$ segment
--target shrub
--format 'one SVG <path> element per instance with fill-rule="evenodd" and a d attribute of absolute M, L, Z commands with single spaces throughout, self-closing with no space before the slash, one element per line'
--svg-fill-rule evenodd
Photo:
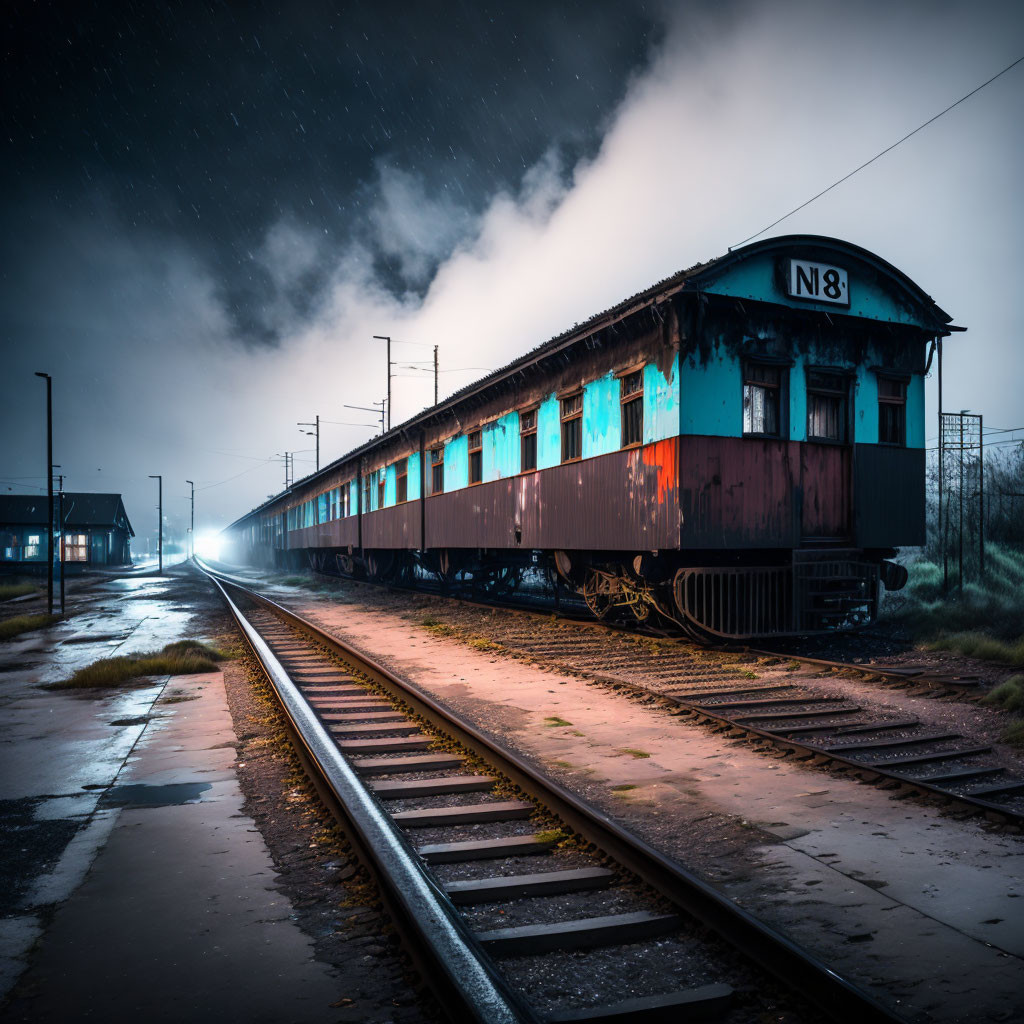
<path fill-rule="evenodd" d="M 1016 674 L 991 690 L 983 699 L 983 703 L 998 706 L 1014 712 L 1024 711 L 1024 675 Z"/>

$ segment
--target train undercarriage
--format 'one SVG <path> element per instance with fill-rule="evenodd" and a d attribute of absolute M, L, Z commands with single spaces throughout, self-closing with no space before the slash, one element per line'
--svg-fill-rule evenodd
<path fill-rule="evenodd" d="M 316 549 L 284 553 L 292 566 L 305 559 L 316 572 L 411 587 L 428 582 L 442 592 L 498 601 L 545 590 L 557 600 L 570 594 L 600 620 L 673 627 L 698 640 L 748 639 L 761 636 L 800 635 L 855 629 L 870 624 L 876 617 L 882 587 L 898 591 L 906 582 L 906 569 L 889 560 L 896 551 L 821 547 L 787 551 L 744 551 L 740 562 L 737 552 L 689 552 L 501 551 L 474 549 L 386 550 Z"/>

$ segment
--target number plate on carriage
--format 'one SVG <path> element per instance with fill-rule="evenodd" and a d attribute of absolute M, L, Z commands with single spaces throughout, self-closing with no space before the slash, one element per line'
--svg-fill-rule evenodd
<path fill-rule="evenodd" d="M 788 293 L 790 297 L 807 300 L 830 303 L 848 306 L 850 302 L 847 272 L 840 268 L 813 262 L 790 260 L 790 266 L 788 282 Z"/>

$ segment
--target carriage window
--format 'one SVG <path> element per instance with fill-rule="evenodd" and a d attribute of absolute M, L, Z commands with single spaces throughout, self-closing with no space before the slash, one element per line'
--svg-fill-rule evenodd
<path fill-rule="evenodd" d="M 521 472 L 537 469 L 537 411 L 533 410 L 521 412 L 519 416 L 521 443 Z"/>
<path fill-rule="evenodd" d="M 377 495 L 378 509 L 384 508 L 386 499 L 386 468 L 382 466 L 378 473 Z"/>
<path fill-rule="evenodd" d="M 340 497 L 340 515 L 342 518 L 347 517 L 350 513 L 350 483 L 347 482 L 342 485 Z"/>
<path fill-rule="evenodd" d="M 582 454 L 581 446 L 582 432 L 582 410 L 583 396 L 581 392 L 561 400 L 561 461 L 565 462 L 579 459 Z"/>
<path fill-rule="evenodd" d="M 747 362 L 744 367 L 743 388 L 743 431 L 745 435 L 771 437 L 779 437 L 781 432 L 781 412 L 783 401 L 784 371 L 779 367 Z"/>
<path fill-rule="evenodd" d="M 906 427 L 906 381 L 878 376 L 879 423 L 879 443 L 900 446 L 905 445 Z"/>
<path fill-rule="evenodd" d="M 444 490 L 444 450 L 442 446 L 431 450 L 431 463 L 432 469 L 431 494 L 441 494 Z"/>
<path fill-rule="evenodd" d="M 405 503 L 408 499 L 408 459 L 406 458 L 396 464 L 396 503 Z"/>
<path fill-rule="evenodd" d="M 468 436 L 469 462 L 469 485 L 482 482 L 482 446 L 481 431 L 473 431 Z"/>
<path fill-rule="evenodd" d="M 642 443 L 643 439 L 643 379 L 641 370 L 625 375 L 620 380 L 621 424 L 621 446 L 626 447 Z"/>
<path fill-rule="evenodd" d="M 362 508 L 362 512 L 367 513 L 370 509 L 371 485 L 371 479 L 370 475 L 366 475 L 363 480 Z"/>
<path fill-rule="evenodd" d="M 840 374 L 831 374 L 813 371 L 809 371 L 807 377 L 807 409 L 808 415 L 807 428 L 808 440 L 847 441 L 847 401 L 848 387 L 846 377 Z"/>

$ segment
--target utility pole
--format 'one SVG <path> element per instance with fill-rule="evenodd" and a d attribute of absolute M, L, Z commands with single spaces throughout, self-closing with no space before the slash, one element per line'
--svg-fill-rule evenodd
<path fill-rule="evenodd" d="M 190 557 L 194 557 L 194 495 L 195 487 L 194 482 L 190 480 L 186 480 L 185 482 L 191 485 L 191 510 L 190 533 Z"/>
<path fill-rule="evenodd" d="M 63 617 L 65 610 L 65 570 L 64 547 L 64 527 L 65 521 L 63 483 L 64 473 L 58 473 L 57 532 L 58 555 L 60 582 L 60 613 Z M 62 465 L 53 465 L 52 469 L 61 469 Z"/>
<path fill-rule="evenodd" d="M 434 381 L 434 405 L 438 405 L 438 376 L 439 372 L 438 365 L 438 345 L 434 345 L 433 349 Z"/>
<path fill-rule="evenodd" d="M 162 576 L 162 479 L 162 475 L 150 475 L 150 478 L 158 480 L 158 574 Z"/>
<path fill-rule="evenodd" d="M 302 431 L 308 436 L 315 436 L 316 440 L 316 471 L 319 472 L 320 454 L 320 419 L 318 414 L 315 418 L 315 423 L 298 423 L 298 427 L 311 426 L 315 427 L 315 433 L 311 431 Z"/>
<path fill-rule="evenodd" d="M 60 571 L 60 613 L 63 618 L 65 612 L 65 562 L 64 539 L 65 514 L 64 510 L 63 473 L 60 477 L 59 504 L 59 527 L 58 536 Z"/>
<path fill-rule="evenodd" d="M 386 352 L 387 354 L 387 402 L 386 406 L 387 414 L 387 430 L 391 429 L 391 383 L 392 377 L 391 344 L 391 336 L 372 336 L 377 340 L 385 340 L 387 344 Z"/>
<path fill-rule="evenodd" d="M 55 554 L 53 545 L 54 537 L 54 521 L 55 515 L 52 464 L 52 380 L 50 375 L 36 371 L 35 375 L 46 380 L 47 404 L 47 443 L 46 476 L 48 483 L 48 541 L 47 545 L 48 567 L 48 610 L 52 616 L 54 609 L 54 564 Z"/>

